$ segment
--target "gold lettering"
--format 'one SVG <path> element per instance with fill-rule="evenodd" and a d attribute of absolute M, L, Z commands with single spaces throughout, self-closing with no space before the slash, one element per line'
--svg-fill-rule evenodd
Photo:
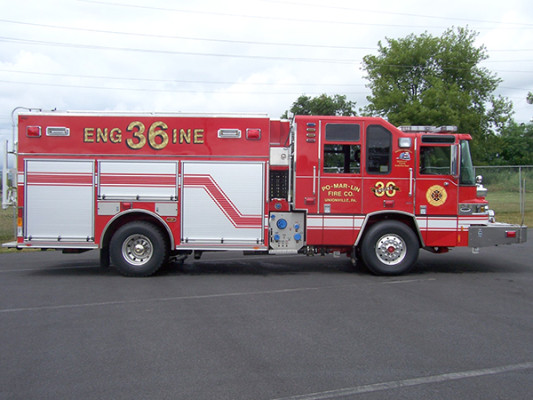
<path fill-rule="evenodd" d="M 99 142 L 107 143 L 108 137 L 108 129 L 106 128 L 105 127 L 103 131 L 101 128 L 97 128 L 96 133 L 96 140 L 97 144 Z"/>
<path fill-rule="evenodd" d="M 138 121 L 134 121 L 129 124 L 127 128 L 127 132 L 133 132 L 133 138 L 126 138 L 126 144 L 130 149 L 137 150 L 141 149 L 146 143 L 146 139 L 145 132 L 146 129 L 143 123 Z"/>
<path fill-rule="evenodd" d="M 93 143 L 94 141 L 94 128 L 84 128 L 84 142 L 87 143 Z"/>
<path fill-rule="evenodd" d="M 121 131 L 119 128 L 115 128 L 111 130 L 109 138 L 112 143 L 121 143 L 122 139 Z"/>
<path fill-rule="evenodd" d="M 193 143 L 196 144 L 203 144 L 204 142 L 204 130 L 202 129 L 195 129 L 194 132 L 194 139 Z"/>
<path fill-rule="evenodd" d="M 164 149 L 167 145 L 169 140 L 167 132 L 164 130 L 169 127 L 163 121 L 153 122 L 149 129 L 148 136 L 149 145 L 155 150 L 159 150 Z"/>
<path fill-rule="evenodd" d="M 148 144 L 152 149 L 161 150 L 167 147 L 170 142 L 173 144 L 205 144 L 205 129 L 196 128 L 176 128 L 171 131 L 166 123 L 162 121 L 158 121 L 151 124 L 148 129 L 142 121 L 133 121 L 127 127 L 125 132 L 131 133 L 131 136 L 123 138 L 123 133 L 121 128 L 99 128 L 89 127 L 83 128 L 83 143 L 111 143 L 116 144 L 124 142 L 128 148 L 135 150 L 139 150 L 143 148 Z M 348 188 L 347 184 L 335 184 L 335 189 Z M 323 186 L 322 190 L 326 190 Z"/>
<path fill-rule="evenodd" d="M 185 143 L 190 144 L 191 142 L 191 129 L 188 129 L 187 131 L 184 129 L 180 129 L 180 138 L 179 143 L 181 144 L 185 142 Z"/>

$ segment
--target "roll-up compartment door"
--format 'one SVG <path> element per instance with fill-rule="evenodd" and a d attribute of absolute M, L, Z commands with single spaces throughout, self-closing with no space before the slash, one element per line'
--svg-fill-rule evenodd
<path fill-rule="evenodd" d="M 25 229 L 24 234 L 27 239 L 35 240 L 80 241 L 85 242 L 94 241 L 94 161 L 27 160 L 25 167 Z"/>

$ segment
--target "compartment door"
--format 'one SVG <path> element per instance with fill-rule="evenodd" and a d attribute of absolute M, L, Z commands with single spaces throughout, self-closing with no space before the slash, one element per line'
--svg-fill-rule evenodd
<path fill-rule="evenodd" d="M 25 224 L 24 233 L 26 240 L 36 241 L 41 240 L 63 242 L 94 242 L 94 161 L 27 160 L 25 166 Z"/>
<path fill-rule="evenodd" d="M 181 242 L 183 246 L 199 247 L 197 245 L 208 245 L 212 247 L 236 248 L 240 246 L 244 248 L 264 246 L 265 236 L 265 219 L 264 215 L 265 193 L 265 164 L 261 162 L 191 162 L 182 163 L 182 237 Z"/>

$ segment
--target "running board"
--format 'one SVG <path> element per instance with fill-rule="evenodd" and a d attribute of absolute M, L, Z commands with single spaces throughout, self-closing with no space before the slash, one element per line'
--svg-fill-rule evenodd
<path fill-rule="evenodd" d="M 298 254 L 298 250 L 294 249 L 271 249 L 270 251 L 269 249 L 269 254 L 276 255 L 287 255 Z"/>

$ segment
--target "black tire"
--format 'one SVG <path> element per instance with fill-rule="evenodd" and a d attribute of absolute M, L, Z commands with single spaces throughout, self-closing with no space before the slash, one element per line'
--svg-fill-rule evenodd
<path fill-rule="evenodd" d="M 119 273 L 126 276 L 137 277 L 145 277 L 153 274 L 168 262 L 169 252 L 169 248 L 168 241 L 160 230 L 151 223 L 142 221 L 131 222 L 119 228 L 112 237 L 110 244 L 110 254 L 112 263 Z"/>
<path fill-rule="evenodd" d="M 109 247 L 104 247 L 100 249 L 100 267 L 104 269 L 105 269 L 109 268 L 110 264 L 110 260 Z"/>
<path fill-rule="evenodd" d="M 384 221 L 375 224 L 369 228 L 364 237 L 361 244 L 361 256 L 364 263 L 371 272 L 377 275 L 400 275 L 409 272 L 413 267 L 417 260 L 420 246 L 418 239 L 412 229 L 404 223 L 397 221 Z"/>

